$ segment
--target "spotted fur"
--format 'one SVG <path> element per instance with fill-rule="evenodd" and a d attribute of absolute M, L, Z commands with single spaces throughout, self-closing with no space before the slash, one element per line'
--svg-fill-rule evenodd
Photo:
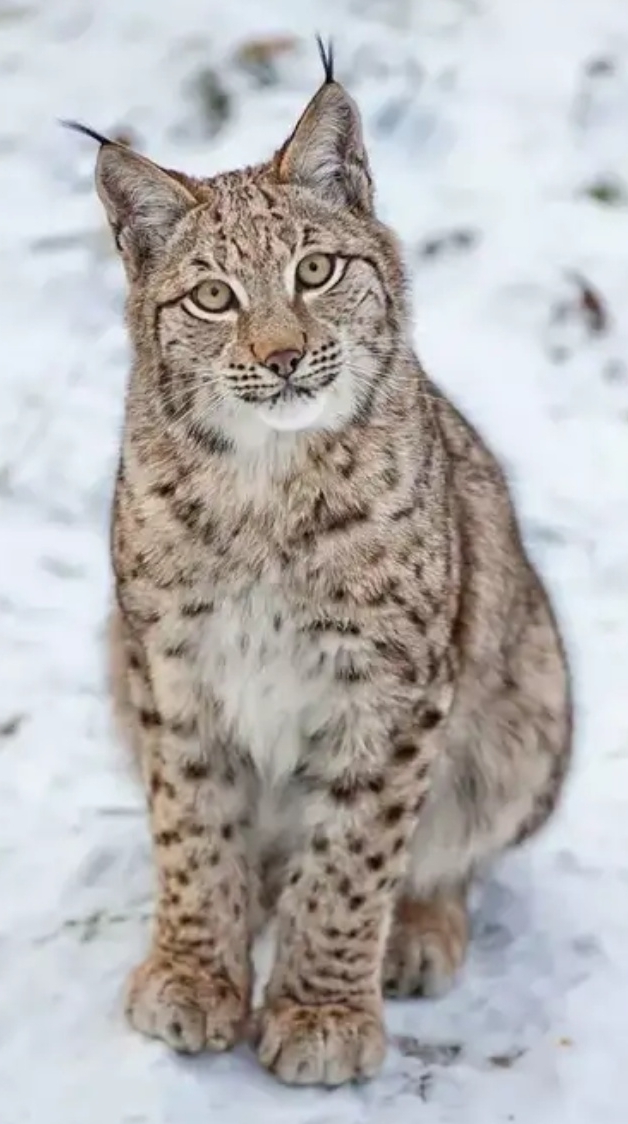
<path fill-rule="evenodd" d="M 127 1012 L 134 1026 L 182 1051 L 229 1048 L 243 1033 L 250 1012 L 252 935 L 268 909 L 279 921 L 276 958 L 257 1024 L 260 1061 L 286 1082 L 335 1084 L 377 1072 L 385 1053 L 381 990 L 402 994 L 441 992 L 461 966 L 467 941 L 466 888 L 481 863 L 540 827 L 555 806 L 570 759 L 570 709 L 567 667 L 548 599 L 523 550 L 504 475 L 481 439 L 427 378 L 412 350 L 404 268 L 396 239 L 374 214 L 372 181 L 357 109 L 334 77 L 330 58 L 325 81 L 290 137 L 269 163 L 203 180 L 166 170 L 103 137 L 97 167 L 97 186 L 129 279 L 127 315 L 133 358 L 113 515 L 112 556 L 117 589 L 110 644 L 115 707 L 140 761 L 148 801 L 158 884 L 152 947 L 130 982 Z M 315 293 L 297 289 L 295 264 L 312 251 L 332 256 L 335 282 Z M 208 277 L 228 286 L 236 305 L 209 317 L 194 301 Z M 290 385 L 281 376 L 275 354 L 299 357 Z M 214 283 L 211 299 L 219 302 L 227 291 Z M 289 423 L 275 427 L 273 408 Z"/>

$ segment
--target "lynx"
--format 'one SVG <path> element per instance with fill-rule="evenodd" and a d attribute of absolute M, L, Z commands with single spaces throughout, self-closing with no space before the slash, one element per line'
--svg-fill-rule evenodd
<path fill-rule="evenodd" d="M 547 595 L 523 549 L 504 474 L 477 433 L 426 376 L 412 349 L 407 280 L 398 243 L 374 211 L 372 179 L 357 107 L 334 75 L 332 55 L 321 48 L 326 77 L 287 140 L 267 163 L 203 179 L 168 170 L 99 134 L 96 185 L 127 275 L 127 324 L 134 353 L 113 511 L 112 554 L 116 596 L 109 637 L 115 710 L 138 756 L 147 798 L 158 883 L 152 947 L 129 983 L 127 1009 L 133 1026 L 183 1052 L 229 1049 L 251 1025 L 251 940 L 268 916 L 276 918 L 277 952 L 253 1034 L 260 1062 L 286 1083 L 335 1085 L 376 1074 L 386 1053 L 382 995 L 438 995 L 453 981 L 466 955 L 469 883 L 490 858 L 536 833 L 555 808 L 570 761 L 571 702 L 566 658 Z"/>

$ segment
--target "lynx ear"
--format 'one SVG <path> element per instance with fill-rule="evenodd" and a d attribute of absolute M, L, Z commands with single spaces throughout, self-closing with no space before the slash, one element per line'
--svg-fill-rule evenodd
<path fill-rule="evenodd" d="M 181 218 L 198 203 L 183 184 L 155 164 L 120 144 L 109 143 L 101 145 L 96 168 L 96 183 L 98 194 L 107 214 L 118 247 L 129 264 L 137 268 L 154 257 L 167 242 Z"/>
<path fill-rule="evenodd" d="M 367 156 L 363 140 L 360 114 L 353 100 L 339 83 L 335 81 L 333 73 L 333 55 L 331 49 L 326 50 L 319 38 L 319 47 L 325 71 L 325 82 L 306 108 L 294 131 L 276 155 L 274 163 L 275 172 L 280 181 L 300 183 L 311 188 L 332 204 L 368 211 L 373 210 L 373 185 Z"/>
<path fill-rule="evenodd" d="M 197 200 L 179 180 L 146 158 L 139 155 L 124 145 L 111 140 L 88 127 L 73 121 L 62 121 L 64 126 L 86 135 L 100 144 L 96 168 L 96 186 L 101 201 L 104 207 L 118 247 L 128 268 L 134 272 L 155 255 L 166 243 L 180 219 L 197 204 Z"/>

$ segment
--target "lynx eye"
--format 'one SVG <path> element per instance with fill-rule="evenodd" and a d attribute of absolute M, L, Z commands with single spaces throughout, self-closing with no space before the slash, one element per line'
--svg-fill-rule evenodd
<path fill-rule="evenodd" d="M 223 313 L 237 306 L 237 298 L 232 288 L 225 282 L 219 279 L 210 279 L 202 282 L 193 289 L 190 295 L 191 299 L 201 310 L 216 314 Z"/>
<path fill-rule="evenodd" d="M 322 287 L 332 276 L 336 267 L 337 259 L 332 255 L 319 252 L 314 252 L 301 259 L 297 266 L 296 273 L 297 288 L 310 290 Z"/>

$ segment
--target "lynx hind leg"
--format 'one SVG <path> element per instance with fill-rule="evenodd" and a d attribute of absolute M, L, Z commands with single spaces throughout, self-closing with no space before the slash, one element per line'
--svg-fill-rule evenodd
<path fill-rule="evenodd" d="M 407 893 L 402 894 L 396 906 L 388 942 L 383 971 L 383 986 L 385 994 L 392 997 L 422 996 L 428 998 L 442 995 L 452 986 L 465 958 L 469 937 L 469 922 L 465 891 L 462 887 L 440 891 L 428 898 L 414 898 Z"/>

